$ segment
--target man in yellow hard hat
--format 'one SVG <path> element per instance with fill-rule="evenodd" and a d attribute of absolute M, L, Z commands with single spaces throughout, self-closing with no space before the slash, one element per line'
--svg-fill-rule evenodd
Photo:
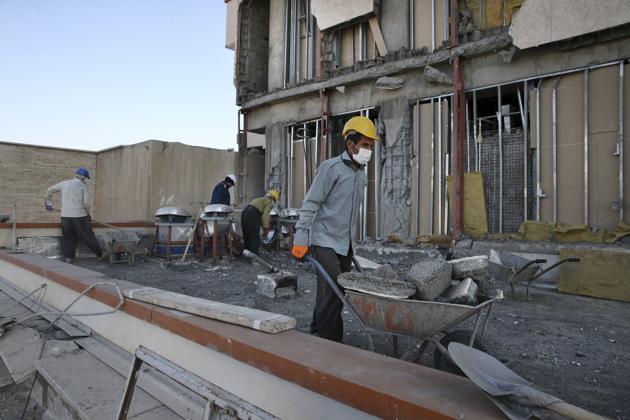
<path fill-rule="evenodd" d="M 336 283 L 338 275 L 351 270 L 353 251 L 353 237 L 356 231 L 359 207 L 363 201 L 364 189 L 367 184 L 367 178 L 364 168 L 371 158 L 374 142 L 378 140 L 374 123 L 368 117 L 356 116 L 347 121 L 342 132 L 345 150 L 341 155 L 327 160 L 322 163 L 301 207 L 292 252 L 294 257 L 301 259 L 309 252 L 326 270 Z M 316 300 L 311 327 L 311 333 L 327 339 L 341 342 L 343 337 L 343 324 L 341 315 L 343 304 L 318 273 Z"/>
<path fill-rule="evenodd" d="M 280 198 L 280 191 L 273 189 L 265 193 L 265 196 L 254 199 L 244 208 L 241 217 L 241 222 L 243 234 L 244 248 L 258 255 L 260 244 L 260 233 L 261 221 L 264 232 L 264 235 L 267 236 L 269 232 L 270 220 L 270 212 Z"/>

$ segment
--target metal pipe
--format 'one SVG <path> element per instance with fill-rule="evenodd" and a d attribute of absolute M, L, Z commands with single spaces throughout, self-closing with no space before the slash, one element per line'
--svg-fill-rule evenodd
<path fill-rule="evenodd" d="M 413 50 L 414 48 L 415 50 L 415 0 L 409 0 L 409 48 Z"/>
<path fill-rule="evenodd" d="M 524 115 L 523 121 L 524 141 L 524 221 L 529 220 L 529 210 L 528 201 L 529 195 L 528 193 L 529 183 L 528 159 L 529 151 L 529 91 L 528 82 L 526 80 L 524 84 L 523 105 L 524 109 L 523 113 Z"/>
<path fill-rule="evenodd" d="M 624 219 L 624 62 L 623 60 L 619 62 L 619 219 L 621 223 Z"/>
<path fill-rule="evenodd" d="M 320 162 L 320 155 L 319 150 L 320 146 L 319 131 L 319 121 L 316 121 L 315 124 L 315 169 L 319 168 Z"/>
<path fill-rule="evenodd" d="M 499 166 L 499 233 L 503 233 L 503 136 L 503 124 L 502 107 L 501 88 L 500 84 L 497 88 L 498 104 L 498 111 L 497 115 L 498 119 L 498 134 Z"/>
<path fill-rule="evenodd" d="M 556 77 L 552 91 L 552 166 L 553 188 L 553 222 L 557 223 L 558 202 L 557 197 L 557 89 L 560 79 Z"/>
<path fill-rule="evenodd" d="M 481 169 L 479 154 L 480 145 L 477 142 L 477 108 L 476 91 L 473 91 L 473 133 L 475 149 L 475 166 L 477 171 L 480 171 Z"/>
<path fill-rule="evenodd" d="M 436 0 L 431 0 L 431 8 L 432 22 L 431 26 L 432 34 L 432 51 L 435 51 L 436 47 L 436 18 L 435 14 L 436 10 L 435 3 Z"/>
<path fill-rule="evenodd" d="M 434 232 L 434 216 L 435 198 L 434 194 L 435 190 L 435 133 L 435 108 L 434 101 L 435 100 L 431 99 L 431 108 L 432 112 L 431 117 L 432 117 L 431 126 L 432 130 L 431 131 L 431 206 L 430 211 L 431 219 L 430 230 L 432 235 Z"/>
<path fill-rule="evenodd" d="M 292 207 L 293 179 L 293 148 L 294 128 L 293 124 L 290 129 L 289 143 L 288 148 L 288 166 L 287 175 L 288 173 L 287 182 L 287 207 Z"/>
<path fill-rule="evenodd" d="M 14 253 L 17 252 L 17 204 L 14 203 L 12 206 L 12 250 Z"/>
<path fill-rule="evenodd" d="M 442 102 L 441 99 L 438 103 L 438 154 L 439 158 L 438 173 L 438 223 L 439 233 L 442 234 L 442 204 L 443 200 L 442 193 L 442 169 L 443 165 L 442 146 Z"/>
<path fill-rule="evenodd" d="M 524 201 L 524 208 L 523 210 L 524 220 L 527 220 L 527 133 L 526 129 L 527 127 L 526 120 L 526 116 L 524 102 L 519 89 L 517 87 L 517 94 L 521 119 L 524 135 L 524 189 L 523 193 Z M 525 85 L 525 89 L 527 88 Z"/>
<path fill-rule="evenodd" d="M 289 76 L 287 73 L 288 68 L 289 48 L 289 42 L 288 44 L 289 36 L 289 0 L 285 0 L 285 12 L 284 35 L 284 60 L 283 67 L 284 87 L 286 89 Z"/>
<path fill-rule="evenodd" d="M 368 188 L 367 184 L 364 189 L 362 208 L 362 224 L 361 237 L 361 241 L 365 240 L 367 233 L 368 209 Z M 366 109 L 360 112 L 363 116 L 368 117 L 369 113 Z M 368 179 L 368 165 L 365 165 L 364 168 L 366 179 Z"/>
<path fill-rule="evenodd" d="M 583 94 L 584 102 L 583 106 L 585 111 L 583 113 L 584 117 L 584 178 L 584 223 L 587 227 L 589 224 L 589 71 L 587 68 L 584 72 L 584 90 Z"/>
<path fill-rule="evenodd" d="M 500 85 L 506 85 L 547 78 L 550 78 L 573 73 L 580 72 L 586 69 L 593 70 L 599 68 L 607 67 L 614 65 L 618 65 L 619 61 L 618 60 L 609 62 L 602 64 L 578 67 L 573 69 L 543 74 L 538 75 L 526 78 L 518 79 L 510 81 L 488 85 L 483 86 L 472 89 L 466 90 L 469 92 L 477 91 L 494 88 Z M 427 97 L 422 99 L 428 99 Z"/>
<path fill-rule="evenodd" d="M 540 221 L 541 216 L 540 207 L 540 200 L 542 196 L 541 181 L 541 153 L 540 149 L 541 145 L 541 126 L 540 119 L 541 115 L 540 110 L 541 102 L 540 98 L 541 94 L 540 87 L 541 89 L 542 80 L 541 78 L 538 82 L 536 89 L 537 93 L 536 98 L 536 221 Z"/>
<path fill-rule="evenodd" d="M 303 125 L 303 133 L 302 137 L 303 151 L 304 164 L 303 177 L 304 182 L 303 191 L 303 199 L 305 196 L 307 191 L 308 175 L 307 177 L 308 171 L 308 153 L 307 149 L 309 146 L 307 136 L 307 126 L 305 122 Z"/>
<path fill-rule="evenodd" d="M 465 109 L 465 113 L 466 135 L 466 150 L 467 168 L 467 172 L 470 172 L 470 135 L 469 116 L 469 112 L 468 101 L 466 101 Z"/>
<path fill-rule="evenodd" d="M 420 102 L 416 101 L 415 108 L 415 114 L 416 120 L 418 124 L 414 129 L 417 134 L 418 142 L 415 142 L 415 135 L 414 138 L 414 147 L 416 150 L 415 157 L 416 155 L 416 164 L 415 168 L 416 174 L 416 211 L 414 216 L 417 223 L 417 228 L 415 234 L 418 235 L 421 233 L 420 222 L 420 215 L 421 211 L 420 206 L 421 187 L 420 176 L 420 160 L 421 156 L 420 151 L 420 144 L 421 142 L 420 135 L 422 127 L 421 122 Z"/>
<path fill-rule="evenodd" d="M 377 240 L 381 239 L 380 238 L 380 180 L 381 174 L 380 153 L 381 155 L 380 146 L 380 142 L 375 142 L 374 146 L 375 150 L 374 154 L 375 156 L 375 186 L 374 190 L 375 212 L 375 235 Z"/>

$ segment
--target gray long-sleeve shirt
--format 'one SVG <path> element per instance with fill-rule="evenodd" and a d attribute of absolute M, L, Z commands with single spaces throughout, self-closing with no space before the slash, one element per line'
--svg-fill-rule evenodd
<path fill-rule="evenodd" d="M 358 210 L 363 200 L 364 190 L 367 184 L 367 177 L 363 169 L 355 169 L 348 154 L 344 152 L 341 156 L 326 160 L 320 165 L 315 178 L 304 200 L 300 211 L 293 244 L 303 246 L 314 245 L 331 248 L 338 254 L 347 255 L 356 230 L 358 215 Z"/>
<path fill-rule="evenodd" d="M 73 178 L 59 183 L 48 188 L 45 199 L 47 204 L 51 204 L 51 198 L 54 193 L 61 192 L 61 217 L 83 217 L 89 215 L 90 209 L 90 197 L 88 189 L 84 182 L 77 178 Z"/>

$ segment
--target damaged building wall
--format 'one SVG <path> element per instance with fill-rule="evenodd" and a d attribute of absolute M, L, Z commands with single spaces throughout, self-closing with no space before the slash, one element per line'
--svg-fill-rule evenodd
<path fill-rule="evenodd" d="M 266 92 L 268 87 L 269 43 L 269 22 L 270 0 L 249 0 L 241 3 L 239 9 L 239 22 L 237 42 L 238 46 L 236 53 L 237 57 L 236 76 L 237 104 L 241 104 L 250 96 L 259 93 Z"/>
<path fill-rule="evenodd" d="M 273 188 L 278 188 L 285 192 L 281 197 L 281 201 L 285 207 L 289 206 L 287 199 L 287 155 L 287 138 L 285 125 L 280 122 L 269 127 L 265 132 L 266 140 L 266 157 L 264 177 L 266 189 Z"/>
<path fill-rule="evenodd" d="M 410 163 L 412 156 L 412 125 L 413 121 L 410 104 L 407 98 L 399 98 L 394 100 L 380 104 L 379 125 L 379 130 L 381 138 L 380 156 L 381 176 L 380 188 L 382 199 L 380 213 L 381 217 L 380 224 L 383 236 L 394 235 L 405 237 L 409 237 L 410 203 Z"/>
<path fill-rule="evenodd" d="M 47 188 L 61 181 L 72 178 L 76 169 L 81 166 L 85 167 L 90 171 L 91 177 L 87 184 L 91 193 L 92 204 L 94 208 L 95 194 L 95 181 L 97 177 L 97 170 L 96 153 L 87 151 L 53 148 L 29 145 L 0 142 L 0 212 L 11 214 L 12 205 L 17 204 L 17 217 L 19 222 L 57 222 L 60 214 L 47 212 L 44 208 L 44 200 Z M 53 200 L 54 208 L 60 209 L 60 195 L 56 194 Z"/>
<path fill-rule="evenodd" d="M 375 0 L 312 0 L 312 12 L 318 21 L 318 25 L 321 30 L 325 30 L 338 25 L 375 12 Z"/>

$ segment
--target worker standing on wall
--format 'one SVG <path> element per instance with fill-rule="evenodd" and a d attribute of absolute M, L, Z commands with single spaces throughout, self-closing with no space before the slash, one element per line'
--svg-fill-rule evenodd
<path fill-rule="evenodd" d="M 61 193 L 61 218 L 62 240 L 62 249 L 66 263 L 71 263 L 74 259 L 77 246 L 79 240 L 85 243 L 92 252 L 102 259 L 106 256 L 103 252 L 96 238 L 91 226 L 90 207 L 90 196 L 85 180 L 90 178 L 89 172 L 85 167 L 80 167 L 75 171 L 75 175 L 73 179 L 63 181 L 48 188 L 45 199 L 45 207 L 47 211 L 52 212 L 53 208 L 51 200 L 53 194 L 57 193 Z"/>
<path fill-rule="evenodd" d="M 229 189 L 236 185 L 236 177 L 234 174 L 230 174 L 225 177 L 225 179 L 216 185 L 213 190 L 211 198 L 210 204 L 218 204 L 231 205 L 231 199 Z"/>
<path fill-rule="evenodd" d="M 370 160 L 374 144 L 378 139 L 374 123 L 368 117 L 356 116 L 346 122 L 342 134 L 345 144 L 345 151 L 339 156 L 327 160 L 322 163 L 301 207 L 297 224 L 292 255 L 301 260 L 310 251 L 312 257 L 318 261 L 337 284 L 338 275 L 351 270 L 353 251 L 353 237 L 356 231 L 359 208 L 363 200 L 367 178 L 364 168 Z M 318 272 L 316 300 L 311 327 L 311 334 L 342 343 L 343 333 L 342 309 L 344 305 Z"/>
<path fill-rule="evenodd" d="M 263 197 L 257 198 L 250 202 L 244 209 L 241 215 L 241 220 L 244 243 L 244 248 L 258 255 L 260 244 L 260 232 L 261 222 L 264 231 L 264 235 L 267 236 L 269 232 L 270 222 L 270 212 L 280 198 L 280 191 L 274 189 L 267 192 Z"/>

